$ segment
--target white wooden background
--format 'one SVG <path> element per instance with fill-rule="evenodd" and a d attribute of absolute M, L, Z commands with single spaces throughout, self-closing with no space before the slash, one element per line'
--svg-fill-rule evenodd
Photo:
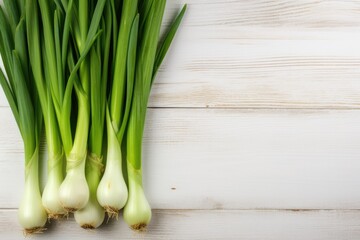
<path fill-rule="evenodd" d="M 168 0 L 165 27 L 184 3 L 188 3 L 188 11 L 176 40 L 157 79 L 151 99 L 144 142 L 145 188 L 155 214 L 147 233 L 139 234 L 131 232 L 122 220 L 110 223 L 95 231 L 86 231 L 79 228 L 72 218 L 51 225 L 46 233 L 33 239 L 166 239 L 327 239 L 360 239 L 360 1 L 356 0 Z M 0 239 L 22 239 L 22 233 L 17 221 L 16 211 L 23 188 L 23 149 L 19 133 L 2 92 L 0 96 Z"/>

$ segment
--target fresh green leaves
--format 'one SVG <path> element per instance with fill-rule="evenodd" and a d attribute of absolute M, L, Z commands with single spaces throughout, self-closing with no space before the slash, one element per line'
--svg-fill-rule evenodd
<path fill-rule="evenodd" d="M 159 1 L 147 1 L 142 3 L 140 14 L 140 17 L 146 18 L 146 20 L 142 19 L 139 23 L 139 33 L 137 33 L 140 38 L 137 45 L 137 56 L 135 70 L 135 75 L 134 92 L 128 124 L 127 140 L 128 152 L 127 150 L 128 158 L 128 162 L 133 165 L 134 168 L 139 169 L 141 168 L 141 144 L 148 100 L 150 92 L 151 81 L 155 56 L 158 43 L 161 24 L 166 1 L 161 0 Z M 140 22 L 144 22 L 142 27 Z M 132 67 L 130 63 L 129 69 Z"/>
<path fill-rule="evenodd" d="M 17 106 L 17 104 L 15 96 L 10 87 L 4 74 L 2 70 L 0 68 L 0 84 L 4 92 L 15 119 L 20 130 L 20 118 Z"/>
<path fill-rule="evenodd" d="M 13 90 L 13 68 L 12 51 L 14 48 L 14 36 L 7 18 L 4 12 L 2 7 L 0 7 L 0 30 L 1 28 L 0 35 L 0 51 L 5 69 L 7 74 L 10 86 Z"/>
<path fill-rule="evenodd" d="M 163 42 L 159 47 L 157 51 L 156 58 L 154 66 L 154 69 L 152 83 L 153 83 L 156 76 L 156 74 L 166 55 L 178 29 L 186 11 L 187 7 L 187 5 L 185 5 L 182 9 L 180 13 L 175 20 L 171 26 Z"/>
<path fill-rule="evenodd" d="M 127 88 L 126 93 L 125 108 L 123 120 L 121 127 L 117 135 L 118 141 L 121 142 L 127 125 L 128 124 L 128 120 L 131 109 L 133 95 L 135 78 L 136 63 L 137 45 L 138 41 L 139 21 L 139 13 L 135 18 L 133 22 L 130 34 L 129 45 L 128 49 L 127 62 L 127 79 L 126 83 Z"/>
<path fill-rule="evenodd" d="M 5 9 L 8 14 L 7 14 L 9 22 L 10 25 L 13 33 L 14 33 L 17 26 L 20 20 L 21 15 L 20 10 L 16 1 L 12 0 L 3 0 Z"/>
<path fill-rule="evenodd" d="M 118 38 L 114 72 L 113 81 L 111 89 L 110 102 L 110 113 L 112 121 L 114 125 L 115 129 L 119 129 L 123 120 L 123 116 L 124 112 L 126 96 L 125 97 L 126 91 L 126 81 L 127 59 L 128 50 L 130 35 L 131 30 L 134 19 L 137 13 L 138 4 L 138 0 L 124 0 L 123 5 L 122 14 L 120 24 L 120 29 Z"/>
<path fill-rule="evenodd" d="M 35 122 L 35 113 L 33 104 L 35 101 L 31 99 L 31 94 L 27 85 L 25 76 L 22 65 L 21 60 L 16 50 L 13 50 L 14 79 L 14 90 L 16 94 L 17 98 L 19 115 L 20 127 L 21 131 L 25 144 L 25 152 L 32 154 L 35 148 L 35 137 L 36 135 L 34 131 L 36 125 Z"/>
<path fill-rule="evenodd" d="M 5 67 L 6 75 L 1 69 L 0 74 L 0 82 L 8 101 L 24 141 L 25 151 L 25 156 L 26 162 L 30 160 L 37 148 L 42 123 L 40 106 L 35 88 L 32 84 L 33 75 L 32 75 L 28 51 L 26 25 L 24 17 L 24 8 L 20 8 L 17 1 L 12 1 L 4 0 L 5 10 L 0 6 L 0 26 L 1 30 L 0 37 L 0 53 Z"/>
<path fill-rule="evenodd" d="M 95 200 L 95 191 L 100 180 L 102 167 L 105 117 L 107 117 L 108 145 L 109 166 L 115 166 L 108 171 L 116 173 L 108 178 L 115 176 L 123 192 L 117 191 L 117 185 L 112 188 L 116 190 L 117 206 L 102 205 L 109 209 L 121 209 L 127 201 L 128 191 L 121 172 L 122 146 L 127 146 L 128 187 L 131 188 L 128 207 L 124 215 L 127 222 L 132 226 L 144 227 L 151 219 L 151 210 L 142 191 L 141 159 L 142 141 L 148 101 L 155 76 L 169 49 L 186 11 L 185 5 L 160 44 L 160 33 L 166 0 L 3 0 L 3 4 L 0 8 L 0 54 L 3 60 L 4 70 L 0 68 L 0 83 L 14 116 L 25 144 L 26 174 L 31 173 L 33 178 L 38 177 L 37 162 L 40 135 L 44 120 L 47 138 L 49 159 L 48 166 L 52 170 L 62 178 L 63 166 L 61 162 L 65 154 L 67 160 L 66 164 L 67 174 L 61 185 L 57 181 L 58 199 L 53 200 L 60 206 L 56 209 L 79 209 L 89 207 L 89 189 L 86 178 L 91 187 L 91 200 Z M 42 221 L 34 227 L 42 227 L 47 218 L 42 203 L 37 203 L 42 209 Z M 28 204 L 21 213 L 24 219 L 29 206 Z M 108 185 L 106 181 L 103 190 L 108 191 Z M 22 224 L 26 228 L 33 230 L 32 226 Z M 49 189 L 50 199 L 54 189 Z M 146 211 L 138 215 L 138 209 Z M 29 186 L 38 191 L 38 186 Z M 130 215 L 128 209 L 135 209 Z M 123 142 L 125 134 L 127 142 Z M 87 167 L 85 178 L 85 164 Z"/>

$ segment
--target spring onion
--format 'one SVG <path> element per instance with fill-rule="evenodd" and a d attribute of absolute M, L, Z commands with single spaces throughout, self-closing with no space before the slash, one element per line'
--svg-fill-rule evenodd
<path fill-rule="evenodd" d="M 19 210 L 19 221 L 27 233 L 41 232 L 44 228 L 48 217 L 56 219 L 73 212 L 77 223 L 82 227 L 88 229 L 98 228 L 103 222 L 106 214 L 110 217 L 117 217 L 120 209 L 124 208 L 123 215 L 125 220 L 132 229 L 142 231 L 151 221 L 151 209 L 144 192 L 142 177 L 142 142 L 148 101 L 153 83 L 159 68 L 174 38 L 186 10 L 186 4 L 170 27 L 162 42 L 159 41 L 166 0 L 22 0 L 4 0 L 4 7 L 0 6 L 0 54 L 3 60 L 4 70 L 0 69 L 0 82 L 13 114 L 24 142 L 25 162 L 25 191 Z M 48 150 L 48 163 L 47 180 L 42 196 L 39 181 L 39 141 L 44 124 Z"/>
<path fill-rule="evenodd" d="M 87 203 L 89 199 L 89 189 L 85 175 L 85 165 L 87 154 L 87 142 L 90 120 L 89 87 L 90 83 L 89 62 L 87 55 L 99 34 L 97 31 L 106 0 L 99 0 L 96 5 L 91 21 L 89 26 L 88 11 L 83 11 L 88 8 L 88 0 L 80 0 L 75 3 L 71 0 L 68 2 L 63 0 L 63 10 L 60 4 L 52 4 L 48 1 L 43 1 L 39 0 L 42 20 L 45 43 L 45 61 L 48 66 L 48 73 L 50 81 L 50 88 L 53 101 L 66 157 L 66 164 L 67 171 L 66 176 L 59 189 L 59 197 L 62 205 L 68 212 L 73 212 L 84 207 Z M 71 101 L 73 87 L 76 93 L 78 106 L 75 133 L 73 138 L 70 119 L 71 113 Z M 67 81 L 64 76 L 66 76 L 65 65 L 71 61 L 78 52 L 80 54 L 79 61 L 70 69 L 71 73 Z M 75 44 L 66 45 L 69 39 L 69 34 L 72 28 Z M 61 12 L 66 12 L 65 20 L 61 21 Z M 73 15 L 73 21 L 67 20 Z M 60 38 L 62 32 L 62 44 L 60 44 Z M 76 71 L 79 70 L 79 79 Z M 54 15 L 54 20 L 50 17 Z"/>
<path fill-rule="evenodd" d="M 46 184 L 43 192 L 42 199 L 43 205 L 47 211 L 49 218 L 53 218 L 56 219 L 66 215 L 65 209 L 61 206 L 58 192 L 61 184 L 64 178 L 63 167 L 64 169 L 64 155 L 54 107 L 50 91 L 46 86 L 48 84 L 45 80 L 44 75 L 44 67 L 42 63 L 41 50 L 41 42 L 39 25 L 38 6 L 36 0 L 26 0 L 26 21 L 28 44 L 28 48 L 31 65 L 34 76 L 34 80 L 38 93 L 44 120 L 48 150 L 48 175 Z"/>
<path fill-rule="evenodd" d="M 140 15 L 145 19 L 140 26 L 140 32 L 139 53 L 137 56 L 134 94 L 127 131 L 127 169 L 129 189 L 129 197 L 123 213 L 124 219 L 132 229 L 141 231 L 146 228 L 151 219 L 151 208 L 145 196 L 142 183 L 142 140 L 145 122 L 148 99 L 150 94 L 151 88 L 158 69 L 167 52 L 186 10 L 186 5 L 173 23 L 162 44 L 158 47 L 160 29 L 165 8 L 166 0 L 160 0 L 156 1 L 143 1 L 141 8 Z"/>
<path fill-rule="evenodd" d="M 122 141 L 130 109 L 133 89 L 133 77 L 127 78 L 127 75 L 133 75 L 132 70 L 126 71 L 127 65 L 128 46 L 133 22 L 137 12 L 137 0 L 124 0 L 123 5 L 118 39 L 116 53 L 116 57 L 114 65 L 114 73 L 110 96 L 109 110 L 107 113 L 107 135 L 108 139 L 107 162 L 105 172 L 97 191 L 97 196 L 99 203 L 103 206 L 110 217 L 116 217 L 119 210 L 125 206 L 128 196 L 128 190 L 123 176 L 122 167 L 122 154 L 121 149 Z"/>
<path fill-rule="evenodd" d="M 106 101 L 107 83 L 109 73 L 108 69 L 108 65 L 110 61 L 110 52 L 112 36 L 113 14 L 112 8 L 114 7 L 113 0 L 106 3 L 101 26 L 100 26 L 103 31 L 103 35 L 96 42 L 90 53 L 90 76 L 91 82 L 90 86 L 91 122 L 89 137 L 89 151 L 86 163 L 86 177 L 90 191 L 90 198 L 85 207 L 75 212 L 75 219 L 80 226 L 87 229 L 91 229 L 99 227 L 105 219 L 105 209 L 98 203 L 97 196 L 97 191 L 100 180 L 102 176 L 103 166 L 103 148 Z"/>
<path fill-rule="evenodd" d="M 24 17 L 24 9 L 19 6 L 18 2 L 10 0 L 4 0 L 5 8 L 0 7 L 0 25 L 1 29 L 0 38 L 0 52 L 6 72 L 6 76 L 2 69 L 0 72 L 0 82 L 8 101 L 21 134 L 24 143 L 25 155 L 25 188 L 24 193 L 18 213 L 19 220 L 26 233 L 42 232 L 48 217 L 45 209 L 42 204 L 39 182 L 39 142 L 42 126 L 42 114 L 39 99 L 35 88 L 31 83 L 33 76 L 30 70 L 29 57 L 27 52 L 26 25 Z"/>

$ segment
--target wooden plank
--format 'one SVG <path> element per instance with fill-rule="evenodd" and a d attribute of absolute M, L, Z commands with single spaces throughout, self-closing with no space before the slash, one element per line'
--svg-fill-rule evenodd
<path fill-rule="evenodd" d="M 276 1 L 217 1 L 210 4 L 206 1 L 191 0 L 172 1 L 168 4 L 164 27 L 166 27 L 182 5 L 188 3 L 189 9 L 179 33 L 154 86 L 150 107 L 223 107 L 246 108 L 358 108 L 360 100 L 360 33 L 359 29 L 360 23 L 359 13 L 360 5 L 359 1 L 314 1 L 308 0 L 292 1 L 288 0 Z M 0 97 L 0 106 L 7 106 L 6 102 L 1 92 Z"/>
<path fill-rule="evenodd" d="M 304 0 L 293 1 L 289 0 L 268 1 L 268 0 L 245 1 L 239 0 L 230 0 L 212 1 L 210 4 L 208 0 L 178 0 L 176 1 L 168 0 L 168 15 L 165 17 L 168 23 L 173 16 L 183 4 L 187 3 L 189 6 L 189 13 L 191 20 L 186 22 L 186 26 L 215 26 L 222 25 L 238 26 L 247 25 L 251 26 L 258 25 L 271 27 L 275 26 L 279 27 L 296 26 L 312 28 L 335 28 L 354 27 L 359 26 L 360 22 L 358 10 L 360 10 L 360 3 L 355 0 L 349 0 L 345 1 L 337 0 L 326 0 L 322 1 Z"/>
<path fill-rule="evenodd" d="M 143 233 L 135 233 L 131 231 L 121 219 L 117 222 L 111 222 L 95 231 L 84 230 L 79 228 L 75 221 L 71 218 L 67 221 L 63 221 L 52 224 L 46 232 L 40 235 L 36 236 L 36 239 L 63 239 L 65 235 L 69 239 L 111 239 L 115 238 L 120 239 L 191 239 L 254 239 L 282 240 L 288 239 L 301 240 L 305 239 L 314 240 L 324 239 L 328 240 L 357 239 L 360 237 L 360 215 L 359 211 L 314 211 L 302 212 L 280 211 L 229 211 L 219 210 L 215 211 L 165 210 L 155 210 L 153 216 L 153 220 L 147 232 Z M 17 222 L 16 212 L 13 210 L 2 210 L 0 213 L 0 238 L 9 240 L 22 238 L 22 232 L 20 227 Z"/>
<path fill-rule="evenodd" d="M 360 1 L 315 1 L 307 0 L 293 1 L 289 0 L 273 1 L 258 0 L 254 1 L 215 1 L 210 4 L 204 0 L 169 0 L 164 27 L 166 27 L 184 2 L 189 4 L 188 13 L 157 79 L 153 91 L 150 103 L 151 107 L 204 107 L 249 108 L 359 108 L 360 96 L 360 16 Z M 0 90 L 0 106 L 7 106 L 6 102 Z"/>
<path fill-rule="evenodd" d="M 360 39 L 359 30 L 359 13 L 360 3 L 356 1 L 313 1 L 309 0 L 291 1 L 287 0 L 275 1 L 260 0 L 256 1 L 217 1 L 210 4 L 205 0 L 201 1 L 195 0 L 191 1 L 184 0 L 171 2 L 167 18 L 168 23 L 181 4 L 189 3 L 189 10 L 175 44 L 155 85 L 150 105 L 156 107 L 218 107 L 263 108 L 358 108 L 360 87 L 359 61 L 360 47 L 358 43 Z"/>
<path fill-rule="evenodd" d="M 279 209 L 360 209 L 360 203 L 360 160 L 360 111 L 356 110 L 328 111 L 268 110 L 172 109 L 149 109 L 143 151 L 145 189 L 152 207 L 159 209 L 255 209 L 262 208 Z M 0 208 L 13 208 L 18 206 L 23 183 L 22 144 L 14 123 L 9 116 L 10 109 L 0 108 L 1 123 L 0 132 Z"/>

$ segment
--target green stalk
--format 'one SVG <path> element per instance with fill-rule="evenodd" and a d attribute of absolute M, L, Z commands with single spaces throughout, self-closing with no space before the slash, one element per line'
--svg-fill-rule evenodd
<path fill-rule="evenodd" d="M 162 0 L 153 3 L 143 29 L 136 69 L 136 75 L 134 95 L 128 126 L 127 139 L 127 163 L 129 190 L 129 198 L 124 210 L 124 219 L 132 229 L 141 231 L 147 227 L 151 219 L 151 209 L 145 196 L 142 184 L 142 169 L 141 167 L 142 141 L 146 112 L 148 98 L 150 93 L 151 81 L 156 52 L 160 30 L 161 23 L 166 1 Z"/>
<path fill-rule="evenodd" d="M 15 49 L 13 52 L 14 66 L 14 90 L 18 100 L 18 108 L 20 119 L 20 126 L 24 143 L 25 155 L 25 190 L 18 214 L 20 223 L 25 229 L 25 233 L 34 233 L 42 231 L 47 219 L 47 215 L 41 201 L 41 196 L 39 184 L 39 174 L 38 170 L 39 166 L 39 156 L 38 152 L 39 146 L 39 138 L 42 124 L 41 113 L 39 115 L 40 106 L 36 106 L 37 102 L 36 96 L 32 97 L 30 95 L 30 89 L 26 86 L 25 77 L 21 65 L 21 61 Z"/>
<path fill-rule="evenodd" d="M 19 128 L 24 143 L 25 167 L 25 186 L 24 193 L 18 213 L 19 220 L 26 233 L 35 233 L 43 230 L 47 219 L 47 215 L 41 201 L 41 196 L 39 182 L 39 139 L 42 127 L 42 117 L 39 97 L 31 83 L 34 77 L 29 70 L 30 68 L 29 57 L 27 53 L 27 44 L 25 22 L 25 18 L 18 18 L 25 15 L 23 6 L 19 6 L 16 2 L 5 1 L 5 11 L 0 5 L 0 52 L 6 71 L 6 75 L 0 69 L 0 84 L 4 91 Z M 6 16 L 11 16 L 9 21 Z"/>
<path fill-rule="evenodd" d="M 122 117 L 125 109 L 125 98 L 124 98 L 126 82 L 126 65 L 130 32 L 132 27 L 133 21 L 137 13 L 138 1 L 136 0 L 123 0 L 123 7 L 120 25 L 120 28 L 117 46 L 117 51 L 116 55 L 115 64 L 114 78 L 111 95 L 110 108 L 110 112 L 112 121 L 115 129 L 119 129 L 122 121 Z"/>
<path fill-rule="evenodd" d="M 148 225 L 151 219 L 151 209 L 144 193 L 142 178 L 142 141 L 145 123 L 147 106 L 154 77 L 169 48 L 170 45 L 182 19 L 186 9 L 186 5 L 174 22 L 165 38 L 163 44 L 158 47 L 160 29 L 165 8 L 166 0 L 160 0 L 156 1 L 144 1 L 140 13 L 143 18 L 141 22 L 139 37 L 140 35 L 139 51 L 136 66 L 135 89 L 134 94 L 127 131 L 127 167 L 129 191 L 129 198 L 124 210 L 124 219 L 132 229 L 141 231 Z"/>
<path fill-rule="evenodd" d="M 74 140 L 72 148 L 67 158 L 67 174 L 60 188 L 60 198 L 65 209 L 71 212 L 73 212 L 86 206 L 89 199 L 89 188 L 86 181 L 85 172 L 85 167 L 87 152 L 87 143 L 86 139 L 88 138 L 90 109 L 88 97 L 89 81 L 89 75 L 87 63 L 85 60 L 81 65 L 79 73 L 81 80 L 82 91 L 77 85 L 75 87 L 78 105 L 78 113 Z"/>
<path fill-rule="evenodd" d="M 58 196 L 58 192 L 60 185 L 64 178 L 63 170 L 64 164 L 64 155 L 59 130 L 51 95 L 46 86 L 46 82 L 44 78 L 41 53 L 38 7 L 36 1 L 32 0 L 27 0 L 26 5 L 27 33 L 29 48 L 28 46 L 30 60 L 33 74 L 34 74 L 34 81 L 38 92 L 45 125 L 46 135 L 48 150 L 48 180 L 44 189 L 42 201 L 44 206 L 46 209 L 50 218 L 56 219 L 65 215 L 66 213 L 62 207 Z"/>
<path fill-rule="evenodd" d="M 130 109 L 133 90 L 133 77 L 128 78 L 128 74 L 132 75 L 133 69 L 129 72 L 127 63 L 129 52 L 129 43 L 132 39 L 134 22 L 136 23 L 136 30 L 135 43 L 137 39 L 138 18 L 137 15 L 138 0 L 123 0 L 119 34 L 117 40 L 113 80 L 111 88 L 111 92 L 109 97 L 110 101 L 108 105 L 109 109 L 107 113 L 107 134 L 108 140 L 107 159 L 107 163 L 104 175 L 99 185 L 97 192 L 98 201 L 104 208 L 110 217 L 117 217 L 118 211 L 124 207 L 128 197 L 128 193 L 122 170 L 122 157 L 121 146 L 125 127 L 127 123 L 128 116 Z M 136 43 L 135 48 L 134 59 L 136 54 Z M 111 5 L 114 9 L 114 4 Z"/>
<path fill-rule="evenodd" d="M 58 78 L 58 74 L 56 54 L 55 43 L 54 32 L 53 27 L 54 29 L 54 21 L 52 17 L 52 13 L 49 1 L 38 0 L 41 12 L 42 22 L 43 22 L 44 40 L 45 52 L 47 60 L 47 66 L 49 70 L 49 73 L 51 88 L 54 92 L 53 97 L 54 95 L 54 100 L 56 104 L 60 104 L 63 100 L 62 81 L 63 80 Z"/>
<path fill-rule="evenodd" d="M 134 169 L 141 170 L 141 146 L 146 114 L 147 104 L 150 93 L 153 70 L 158 42 L 161 24 L 166 2 L 165 0 L 154 1 L 144 26 L 142 34 L 142 42 L 140 43 L 139 56 L 137 63 L 136 72 L 135 89 L 132 107 L 130 114 L 127 137 L 128 161 Z"/>
<path fill-rule="evenodd" d="M 75 6 L 72 0 L 56 4 L 56 8 L 54 13 L 50 2 L 39 0 L 45 45 L 45 61 L 46 67 L 45 71 L 49 79 L 49 86 L 57 119 L 59 123 L 59 129 L 67 160 L 67 174 L 59 190 L 60 201 L 64 208 L 69 211 L 74 211 L 85 206 L 89 198 L 89 190 L 85 176 L 85 164 L 87 152 L 87 141 L 89 129 L 90 115 L 89 90 L 90 78 L 88 58 L 87 55 L 100 33 L 97 30 L 106 0 L 98 0 L 95 10 L 89 27 L 89 13 L 85 10 L 89 6 L 87 0 L 78 0 L 79 13 L 74 12 Z M 78 111 L 75 132 L 73 137 L 71 119 L 71 101 L 73 88 L 74 86 L 77 98 Z M 71 30 L 75 35 L 77 46 L 60 42 L 61 33 L 63 41 L 68 40 Z M 66 60 L 70 61 L 75 56 L 79 58 L 68 71 L 63 65 Z M 56 19 L 51 19 L 52 15 Z"/>
<path fill-rule="evenodd" d="M 86 181 L 85 174 L 85 165 L 87 153 L 87 143 L 88 135 L 90 120 L 89 88 L 90 81 L 88 60 L 86 58 L 80 65 L 79 73 L 81 86 L 75 85 L 75 90 L 78 102 L 78 114 L 75 135 L 73 145 L 67 160 L 67 175 L 60 189 L 60 196 L 66 208 L 72 212 L 85 207 L 89 199 L 89 188 Z M 80 36 L 78 36 L 78 48 L 81 54 L 84 50 L 84 48 L 87 37 L 88 25 L 88 12 L 83 10 L 88 8 L 88 0 L 79 0 L 79 16 Z M 80 194 L 75 198 L 78 201 L 74 201 L 74 196 L 71 195 L 76 193 Z M 76 188 L 74 188 L 74 181 L 78 182 Z"/>
<path fill-rule="evenodd" d="M 78 117 L 74 142 L 72 153 L 79 156 L 79 159 L 84 159 L 87 153 L 87 141 L 84 141 L 84 139 L 88 139 L 88 135 L 90 120 L 90 114 L 89 93 L 90 83 L 89 60 L 88 56 L 81 65 L 79 73 L 81 84 L 82 89 L 81 90 L 75 85 L 76 94 L 78 99 Z M 88 29 L 88 11 L 84 10 L 89 8 L 88 0 L 79 0 L 79 19 L 80 35 L 76 37 L 81 40 L 78 41 L 78 48 L 80 53 L 84 51 L 85 43 L 87 39 Z"/>
<path fill-rule="evenodd" d="M 90 86 L 91 112 L 91 122 L 89 140 L 89 151 L 86 163 L 86 178 L 89 186 L 90 194 L 90 198 L 86 206 L 82 209 L 75 212 L 75 219 L 80 226 L 87 229 L 90 228 L 96 228 L 100 226 L 104 220 L 105 216 L 105 211 L 99 204 L 96 196 L 98 186 L 100 182 L 103 170 L 103 141 L 106 100 L 106 96 L 108 73 L 108 68 L 110 53 L 110 49 L 112 29 L 112 19 L 111 2 L 106 2 L 103 20 L 101 26 L 104 33 L 102 38 L 98 39 L 96 47 L 92 48 L 90 55 L 90 74 L 91 82 Z"/>
<path fill-rule="evenodd" d="M 84 93 L 77 89 L 76 93 L 78 100 L 78 116 L 75 135 L 73 148 L 72 149 L 70 155 L 74 155 L 74 157 L 78 159 L 82 159 L 87 153 L 87 143 L 86 139 L 88 139 L 88 135 L 90 118 L 90 106 L 88 97 L 89 85 L 90 77 L 89 76 L 88 67 L 85 61 L 80 69 L 80 76 L 82 83 L 83 88 L 85 92 Z"/>
<path fill-rule="evenodd" d="M 61 185 L 59 192 L 61 201 L 65 209 L 70 212 L 73 212 L 84 207 L 87 203 L 89 199 L 89 188 L 86 181 L 85 174 L 85 165 L 87 153 L 87 147 L 86 140 L 88 136 L 89 116 L 89 106 L 88 102 L 87 97 L 83 95 L 78 93 L 77 95 L 78 99 L 78 116 L 74 144 L 72 148 L 70 153 L 67 158 L 67 173 L 65 179 Z"/>

